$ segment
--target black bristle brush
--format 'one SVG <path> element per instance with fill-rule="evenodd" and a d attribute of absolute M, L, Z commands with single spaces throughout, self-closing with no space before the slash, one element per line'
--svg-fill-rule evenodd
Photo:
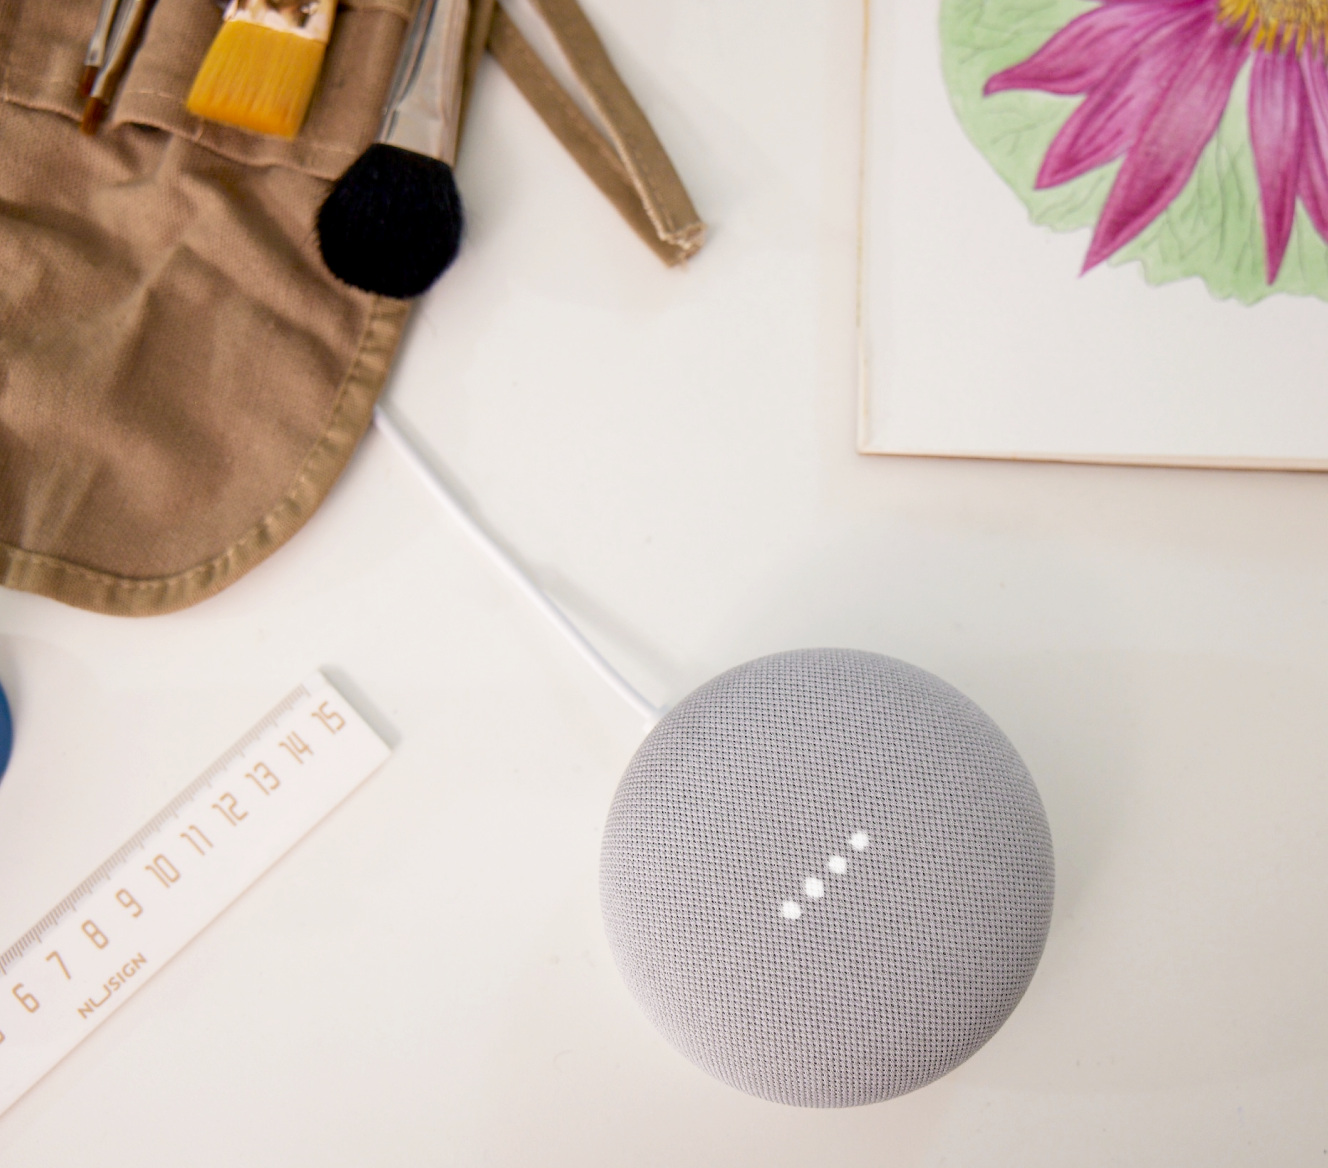
<path fill-rule="evenodd" d="M 459 134 L 465 47 L 470 5 L 468 0 L 422 0 L 405 43 L 379 136 L 339 179 L 320 208 L 316 224 L 320 248 L 327 267 L 341 280 L 363 290 L 402 299 L 418 296 L 428 289 L 457 256 L 463 229 L 462 204 L 452 171 Z"/>

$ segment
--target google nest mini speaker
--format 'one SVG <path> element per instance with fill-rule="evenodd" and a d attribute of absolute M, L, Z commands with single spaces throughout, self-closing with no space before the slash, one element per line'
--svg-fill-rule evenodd
<path fill-rule="evenodd" d="M 1043 950 L 1052 911 L 1055 865 L 1046 814 L 1029 772 L 1005 735 L 973 702 L 939 678 L 903 662 L 868 652 L 819 648 L 772 655 L 732 669 L 694 691 L 655 726 L 631 760 L 614 797 L 603 838 L 599 887 L 609 943 L 628 987 L 651 1021 L 680 1052 L 722 1081 L 765 1099 L 804 1106 L 851 1106 L 884 1100 L 928 1084 L 972 1056 L 1007 1019 L 1029 984 Z"/>

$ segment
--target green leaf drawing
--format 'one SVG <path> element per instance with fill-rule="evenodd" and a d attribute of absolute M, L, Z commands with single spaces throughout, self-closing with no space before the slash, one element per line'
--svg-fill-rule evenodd
<path fill-rule="evenodd" d="M 1035 176 L 1054 137 L 1081 99 L 1018 89 L 983 97 L 983 85 L 995 74 L 1027 59 L 1064 25 L 1096 6 L 1077 0 L 942 0 L 940 23 L 943 74 L 955 112 L 968 136 L 1028 208 L 1032 221 L 1060 232 L 1093 228 L 1120 166 L 1116 162 L 1048 190 L 1034 190 Z M 1263 229 L 1246 111 L 1249 67 L 1238 80 L 1216 134 L 1207 145 L 1189 182 L 1161 216 L 1109 260 L 1114 265 L 1138 261 L 1148 282 L 1154 285 L 1199 276 L 1214 296 L 1253 304 L 1276 292 L 1328 298 L 1328 248 L 1300 207 L 1285 259 L 1274 285 L 1265 282 Z"/>

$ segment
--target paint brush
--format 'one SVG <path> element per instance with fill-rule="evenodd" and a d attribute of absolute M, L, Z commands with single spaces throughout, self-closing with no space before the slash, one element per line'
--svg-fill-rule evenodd
<path fill-rule="evenodd" d="M 303 123 L 317 83 L 332 27 L 337 0 L 231 0 L 221 27 L 200 68 L 186 102 L 187 110 L 199 117 L 269 135 L 294 139 Z"/>
<path fill-rule="evenodd" d="M 112 26 L 120 0 L 103 0 L 97 21 L 85 55 L 84 67 L 80 80 L 78 91 L 80 96 L 86 98 L 90 95 L 98 73 L 105 61 L 108 42 Z"/>
<path fill-rule="evenodd" d="M 416 296 L 428 289 L 457 256 L 463 225 L 462 205 L 452 171 L 458 141 L 470 4 L 467 0 L 422 0 L 404 46 L 378 138 L 339 179 L 319 211 L 317 222 L 320 250 L 329 269 L 344 282 L 367 291 L 402 299 Z"/>
<path fill-rule="evenodd" d="M 132 55 L 136 41 L 153 0 L 121 0 L 115 10 L 105 50 L 103 63 L 97 72 L 86 102 L 80 128 L 85 134 L 92 135 L 96 133 L 110 105 L 120 78 Z"/>

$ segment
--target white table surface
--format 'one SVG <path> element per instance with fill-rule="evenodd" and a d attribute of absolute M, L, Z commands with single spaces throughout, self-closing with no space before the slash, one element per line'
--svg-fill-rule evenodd
<path fill-rule="evenodd" d="M 420 305 L 386 398 L 509 547 L 651 699 L 671 702 L 724 668 L 769 651 L 824 643 L 879 650 L 930 668 L 971 694 L 1007 731 L 1040 783 L 1057 846 L 1058 890 L 1050 943 L 1027 997 L 991 1043 L 951 1076 L 896 1102 L 845 1111 L 798 1111 L 746 1097 L 709 1079 L 656 1037 L 617 978 L 599 924 L 595 882 L 599 832 L 615 782 L 639 740 L 638 723 L 430 502 L 381 438 L 371 434 L 321 511 L 288 546 L 218 598 L 173 616 L 128 622 L 17 593 L 0 593 L 0 675 L 14 704 L 19 744 L 0 792 L 0 937 L 16 936 L 313 668 L 325 667 L 396 747 L 393 761 L 0 1120 L 0 1164 L 9 1165 L 945 1165 L 1328 1165 L 1328 733 L 1328 479 L 1308 476 L 888 459 L 856 455 L 855 266 L 860 8 L 794 0 L 596 0 L 590 11 L 713 227 L 711 243 L 687 271 L 666 271 L 619 222 L 490 61 L 481 78 L 460 169 L 471 233 L 459 264 Z"/>

